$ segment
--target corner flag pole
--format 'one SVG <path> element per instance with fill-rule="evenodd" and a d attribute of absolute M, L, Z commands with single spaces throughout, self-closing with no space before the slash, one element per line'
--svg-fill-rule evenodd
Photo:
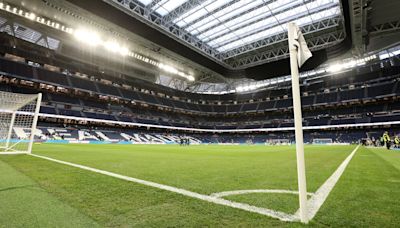
<path fill-rule="evenodd" d="M 295 132 L 296 150 L 297 162 L 298 184 L 299 195 L 300 217 L 302 223 L 308 223 L 309 219 L 307 213 L 308 215 L 307 202 L 307 195 L 306 178 L 305 169 L 304 146 L 303 138 L 302 121 L 301 101 L 299 79 L 299 68 L 307 59 L 311 57 L 311 53 L 308 49 L 307 45 L 299 29 L 295 23 L 288 23 L 288 34 L 290 57 L 290 61 L 292 81 L 292 94 L 293 100 L 294 120 Z"/>

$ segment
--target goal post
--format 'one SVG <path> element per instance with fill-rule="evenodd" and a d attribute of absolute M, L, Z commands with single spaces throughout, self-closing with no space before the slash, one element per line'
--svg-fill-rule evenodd
<path fill-rule="evenodd" d="M 0 91 L 0 154 L 8 154 L 31 153 L 35 135 L 40 107 L 42 97 L 42 93 L 36 94 L 24 94 Z"/>

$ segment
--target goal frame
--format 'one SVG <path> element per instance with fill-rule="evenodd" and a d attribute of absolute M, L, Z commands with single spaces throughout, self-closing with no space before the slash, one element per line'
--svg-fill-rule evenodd
<path fill-rule="evenodd" d="M 9 127 L 7 133 L 7 137 L 5 140 L 5 146 L 0 146 L 1 152 L 0 150 L 0 155 L 24 154 L 31 154 L 34 141 L 35 134 L 37 127 L 37 125 L 40 109 L 42 98 L 42 93 L 38 93 L 33 99 L 32 97 L 32 101 L 36 100 L 34 112 L 27 112 L 19 111 L 17 110 L 25 106 L 22 106 L 15 110 L 1 110 L 1 112 L 6 113 L 12 113 L 10 122 Z M 10 151 L 12 147 L 16 145 L 16 144 L 10 146 L 16 117 L 18 114 L 29 115 L 33 116 L 32 123 L 30 128 L 30 132 L 28 144 L 27 149 L 26 151 L 20 151 L 16 150 L 14 151 Z M 7 93 L 11 93 L 13 92 L 9 92 L 1 91 Z M 14 94 L 18 94 L 20 93 L 16 93 Z"/>

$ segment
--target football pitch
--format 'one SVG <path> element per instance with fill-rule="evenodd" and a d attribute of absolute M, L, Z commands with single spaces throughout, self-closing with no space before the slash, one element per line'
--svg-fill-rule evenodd
<path fill-rule="evenodd" d="M 196 145 L 185 147 L 174 145 L 125 145 L 39 144 L 34 146 L 34 154 L 54 161 L 27 155 L 0 155 L 0 227 L 171 227 L 209 227 L 304 226 L 297 222 L 286 222 L 261 214 L 223 204 L 229 202 L 291 215 L 295 214 L 298 208 L 296 156 L 294 146 L 273 146 L 251 145 L 234 146 L 210 145 Z M 313 226 L 377 226 L 396 227 L 400 222 L 400 152 L 381 149 L 359 147 L 340 178 L 319 210 L 308 225 Z M 310 200 L 352 152 L 357 146 L 305 146 L 307 185 Z M 107 175 L 109 173 L 133 178 L 133 182 Z M 67 164 L 79 165 L 93 170 L 79 168 Z M 92 172 L 99 170 L 106 173 Z M 67 163 L 61 165 L 58 161 Z"/>

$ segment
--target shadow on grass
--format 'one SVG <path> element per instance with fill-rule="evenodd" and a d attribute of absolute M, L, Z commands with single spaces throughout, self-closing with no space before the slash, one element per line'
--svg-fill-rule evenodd
<path fill-rule="evenodd" d="M 22 186 L 16 186 L 4 188 L 0 189 L 0 192 L 8 191 L 18 189 L 23 189 L 33 187 L 38 187 L 34 185 L 24 185 Z"/>

